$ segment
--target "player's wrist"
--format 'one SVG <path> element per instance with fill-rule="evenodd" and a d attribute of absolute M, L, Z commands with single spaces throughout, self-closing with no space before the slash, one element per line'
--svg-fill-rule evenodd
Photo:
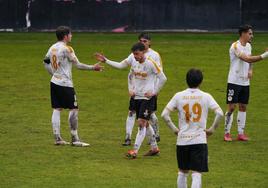
<path fill-rule="evenodd" d="M 260 55 L 262 59 L 264 59 L 268 58 L 268 51 L 264 52 L 264 53 Z"/>

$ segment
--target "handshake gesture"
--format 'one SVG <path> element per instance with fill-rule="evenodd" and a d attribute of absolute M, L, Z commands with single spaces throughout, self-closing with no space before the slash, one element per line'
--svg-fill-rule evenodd
<path fill-rule="evenodd" d="M 105 63 L 106 59 L 106 57 L 102 54 L 98 52 L 97 51 L 94 55 L 96 60 L 100 62 Z"/>

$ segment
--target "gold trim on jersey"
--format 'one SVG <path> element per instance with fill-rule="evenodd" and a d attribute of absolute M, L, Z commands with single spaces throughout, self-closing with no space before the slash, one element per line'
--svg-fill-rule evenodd
<path fill-rule="evenodd" d="M 153 64 L 157 70 L 157 73 L 160 73 L 161 72 L 161 68 L 158 68 L 160 67 L 156 64 L 158 63 L 156 62 L 150 57 L 148 57 L 148 61 L 149 59 Z"/>
<path fill-rule="evenodd" d="M 72 47 L 67 45 L 66 46 L 71 54 L 72 53 L 74 52 L 74 51 Z"/>
<path fill-rule="evenodd" d="M 159 53 L 151 48 L 149 48 L 159 56 L 160 64 L 160 68 L 164 69 L 163 68 L 163 64 L 161 56 Z"/>

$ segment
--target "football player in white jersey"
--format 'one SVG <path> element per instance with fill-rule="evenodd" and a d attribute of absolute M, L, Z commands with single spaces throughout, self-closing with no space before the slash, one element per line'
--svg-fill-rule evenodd
<path fill-rule="evenodd" d="M 133 105 L 134 103 L 133 88 L 133 84 L 132 84 L 134 76 L 135 75 L 131 74 L 131 69 L 130 72 L 128 76 L 128 86 L 130 98 L 129 106 L 129 110 L 126 122 L 126 135 L 124 143 L 121 145 L 126 146 L 132 145 L 131 144 L 131 138 L 132 132 L 135 122 L 136 117 L 136 113 Z M 150 57 L 155 61 L 162 70 L 163 71 L 161 58 L 158 52 L 154 51 L 151 47 L 151 38 L 149 34 L 147 33 L 142 33 L 138 36 L 139 42 L 140 42 L 144 44 L 145 48 L 145 56 L 149 56 Z M 158 143 L 160 140 L 158 120 L 158 119 L 155 113 L 157 109 L 157 96 L 153 96 L 152 99 L 154 104 L 154 108 L 150 118 L 151 124 L 153 129 L 154 129 L 156 140 Z M 157 76 L 155 80 L 155 85 L 157 85 L 158 79 L 157 81 Z M 149 140 L 151 139 L 149 136 Z"/>
<path fill-rule="evenodd" d="M 250 89 L 249 87 L 253 72 L 252 68 L 252 64 L 261 60 L 268 57 L 268 51 L 264 52 L 262 55 L 254 56 L 251 55 L 251 42 L 253 37 L 253 33 L 251 25 L 246 25 L 239 27 L 239 32 L 240 38 L 235 42 L 231 45 L 229 52 L 230 58 L 230 68 L 228 76 L 227 92 L 226 97 L 226 102 L 228 106 L 227 111 L 225 115 L 225 130 L 224 141 L 232 141 L 230 130 L 232 125 L 233 117 L 233 113 L 238 103 L 239 110 L 237 114 L 237 118 L 238 132 L 237 140 L 242 141 L 248 141 L 248 138 L 244 132 L 245 125 L 246 121 L 246 111 L 250 93 Z"/>
<path fill-rule="evenodd" d="M 177 182 L 178 188 L 187 188 L 187 178 L 189 171 L 192 171 L 192 188 L 201 188 L 201 176 L 202 172 L 208 172 L 208 159 L 207 136 L 210 136 L 215 130 L 218 127 L 220 119 L 223 117 L 223 113 L 220 107 L 210 94 L 202 91 L 199 88 L 203 78 L 202 72 L 197 69 L 191 69 L 187 72 L 186 79 L 189 88 L 183 91 L 176 93 L 166 106 L 161 115 L 166 123 L 177 136 L 177 155 L 178 167 L 179 169 Z M 207 119 L 209 109 L 214 111 L 216 115 L 212 126 L 208 129 L 206 129 Z M 175 126 L 170 117 L 170 112 L 173 112 L 174 110 L 178 111 L 179 125 L 178 127 Z"/>
<path fill-rule="evenodd" d="M 139 129 L 136 138 L 134 148 L 133 150 L 129 150 L 126 157 L 133 159 L 137 157 L 138 151 L 146 135 L 150 135 L 151 139 L 150 146 L 151 144 L 151 149 L 144 156 L 151 156 L 159 154 L 159 149 L 155 138 L 153 129 L 149 123 L 150 116 L 154 109 L 154 106 L 152 98 L 153 96 L 157 95 L 167 79 L 165 75 L 157 64 L 153 59 L 149 57 L 144 55 L 145 51 L 145 46 L 141 43 L 137 43 L 131 49 L 132 53 L 129 57 L 121 62 L 116 62 L 109 60 L 103 55 L 99 53 L 96 53 L 96 59 L 109 65 L 116 68 L 120 69 L 127 68 L 129 65 L 131 68 L 131 74 L 134 75 L 132 92 L 134 97 L 134 102 L 133 106 L 136 113 L 136 118 L 138 121 Z M 155 87 L 155 76 L 157 76 L 159 80 Z"/>
<path fill-rule="evenodd" d="M 81 142 L 78 136 L 78 105 L 72 79 L 72 65 L 74 65 L 79 69 L 86 70 L 101 71 L 103 67 L 98 64 L 92 65 L 88 65 L 80 63 L 74 52 L 71 46 L 66 45 L 71 41 L 72 37 L 71 28 L 64 26 L 59 26 L 56 31 L 56 34 L 58 41 L 50 47 L 45 57 L 44 62 L 45 67 L 52 77 L 50 82 L 51 104 L 53 109 L 52 118 L 52 126 L 55 139 L 55 145 L 66 145 L 70 143 L 65 141 L 61 138 L 60 129 L 60 114 L 63 109 L 69 109 L 69 117 L 68 119 L 70 128 L 71 136 L 71 144 L 74 146 L 81 146 L 79 147 L 89 146 L 88 143 Z"/>

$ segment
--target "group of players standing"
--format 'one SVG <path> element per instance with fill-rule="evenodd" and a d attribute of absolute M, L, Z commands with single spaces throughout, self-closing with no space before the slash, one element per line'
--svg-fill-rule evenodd
<path fill-rule="evenodd" d="M 187 177 L 190 170 L 192 171 L 192 188 L 197 188 L 201 187 L 201 172 L 208 172 L 208 160 L 207 137 L 213 134 L 215 130 L 219 125 L 223 113 L 220 107 L 210 94 L 204 92 L 199 89 L 203 79 L 203 73 L 198 69 L 191 68 L 186 75 L 186 81 L 189 88 L 183 91 L 176 93 L 164 109 L 161 115 L 165 122 L 177 136 L 177 157 L 179 170 L 177 183 L 179 188 L 183 188 L 187 187 Z M 109 60 L 101 53 L 96 53 L 95 57 L 97 61 L 105 63 L 115 68 L 120 69 L 131 67 L 128 77 L 128 86 L 130 98 L 129 111 L 126 123 L 126 137 L 123 145 L 127 146 L 131 145 L 131 136 L 136 118 L 139 127 L 133 150 L 129 150 L 126 156 L 131 159 L 136 158 L 140 147 L 146 136 L 148 137 L 151 148 L 144 156 L 150 156 L 157 155 L 160 151 L 157 144 L 160 140 L 158 125 L 158 120 L 155 114 L 157 107 L 157 97 L 161 89 L 167 80 L 163 70 L 161 58 L 159 54 L 150 48 L 151 44 L 151 37 L 146 33 L 141 33 L 138 38 L 138 43 L 134 44 L 131 49 L 131 53 L 126 59 L 121 62 L 117 62 Z M 89 144 L 81 141 L 78 136 L 78 106 L 72 80 L 72 65 L 74 65 L 79 69 L 102 71 L 103 67 L 98 63 L 94 65 L 88 65 L 80 63 L 73 50 L 68 44 L 71 40 L 72 36 L 70 28 L 65 26 L 59 26 L 56 31 L 58 42 L 50 47 L 45 57 L 44 62 L 45 67 L 52 76 L 51 83 L 51 102 L 53 110 L 52 117 L 52 126 L 56 145 L 66 145 L 70 143 L 63 140 L 60 134 L 60 111 L 65 108 L 69 109 L 69 122 L 72 139 L 71 144 L 74 146 L 89 146 Z M 249 98 L 249 81 L 252 76 L 252 68 L 251 63 L 256 62 L 268 57 L 268 52 L 264 52 L 261 56 L 251 56 L 251 41 L 253 37 L 252 27 L 248 25 L 244 25 L 239 28 L 239 40 L 232 44 L 230 50 L 230 69 L 228 78 L 227 95 L 227 99 L 228 109 L 225 116 L 225 130 L 224 141 L 233 141 L 230 132 L 234 112 L 236 104 L 240 104 L 237 118 L 238 130 L 238 135 L 237 139 L 241 141 L 247 141 L 248 137 L 244 133 L 246 117 L 246 108 Z M 215 118 L 211 127 L 206 129 L 207 116 L 209 108 L 215 112 Z M 170 117 L 170 112 L 178 110 L 179 120 L 179 127 L 175 126 Z"/>

